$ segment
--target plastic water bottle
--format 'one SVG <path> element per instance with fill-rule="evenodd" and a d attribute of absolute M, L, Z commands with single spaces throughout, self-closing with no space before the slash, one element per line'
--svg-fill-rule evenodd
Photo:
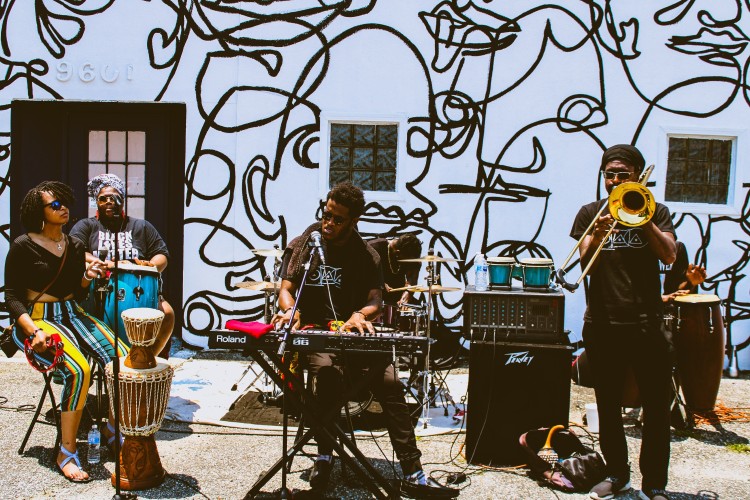
<path fill-rule="evenodd" d="M 100 432 L 95 424 L 94 424 L 88 434 L 88 464 L 98 464 L 100 461 L 100 441 L 101 439 Z"/>
<path fill-rule="evenodd" d="M 475 273 L 475 289 L 478 291 L 486 291 L 488 288 L 489 274 L 488 269 L 488 265 L 487 261 L 482 253 L 478 252 L 475 257 L 474 261 Z"/>

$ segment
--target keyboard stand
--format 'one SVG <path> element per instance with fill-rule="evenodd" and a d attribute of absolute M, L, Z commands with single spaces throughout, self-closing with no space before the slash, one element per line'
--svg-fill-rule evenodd
<path fill-rule="evenodd" d="M 246 495 L 246 499 L 254 498 L 265 484 L 292 461 L 295 455 L 314 437 L 314 433 L 318 431 L 326 437 L 341 460 L 356 473 L 376 499 L 400 498 L 400 492 L 397 486 L 393 484 L 374 467 L 340 426 L 337 418 L 342 408 L 352 395 L 356 393 L 371 381 L 373 374 L 378 372 L 376 363 L 350 390 L 345 392 L 337 405 L 328 412 L 322 414 L 313 395 L 300 378 L 291 372 L 271 346 L 267 351 L 249 348 L 244 351 L 281 387 L 288 382 L 292 388 L 285 393 L 298 403 L 303 415 L 303 421 L 311 426 L 300 438 L 296 439 L 292 447 L 286 450 L 283 457 L 278 460 L 259 478 Z M 384 360 L 382 365 L 383 369 L 391 362 Z"/>

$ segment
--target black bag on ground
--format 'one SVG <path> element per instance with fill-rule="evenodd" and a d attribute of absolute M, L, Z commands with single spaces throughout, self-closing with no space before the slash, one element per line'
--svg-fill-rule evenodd
<path fill-rule="evenodd" d="M 11 324 L 3 329 L 0 335 L 0 350 L 2 350 L 8 358 L 12 357 L 19 349 L 13 340 L 12 336 L 13 332 L 13 325 Z"/>
<path fill-rule="evenodd" d="M 553 434 L 551 445 L 559 457 L 558 463 L 551 465 L 536 454 L 543 448 L 549 432 L 549 428 L 541 428 L 536 430 L 529 431 L 519 437 L 519 442 L 527 458 L 527 462 L 533 476 L 542 480 L 550 486 L 570 492 L 580 492 L 587 491 L 606 478 L 606 471 L 603 458 L 594 450 L 585 446 L 573 432 L 568 430 L 561 430 Z"/>

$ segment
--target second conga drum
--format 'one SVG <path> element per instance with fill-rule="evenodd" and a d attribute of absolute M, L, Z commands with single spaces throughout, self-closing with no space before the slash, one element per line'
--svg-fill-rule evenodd
<path fill-rule="evenodd" d="M 689 294 L 675 298 L 676 318 L 673 335 L 677 357 L 677 367 L 686 403 L 690 409 L 698 411 L 708 411 L 714 408 L 722 376 L 725 347 L 725 337 L 719 297 L 711 294 Z"/>

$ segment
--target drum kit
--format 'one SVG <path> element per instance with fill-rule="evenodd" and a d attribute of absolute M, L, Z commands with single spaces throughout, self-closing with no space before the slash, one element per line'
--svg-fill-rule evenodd
<path fill-rule="evenodd" d="M 411 332 L 415 335 L 424 335 L 429 339 L 433 339 L 433 326 L 438 324 L 432 319 L 432 296 L 450 292 L 461 291 L 459 287 L 447 287 L 439 284 L 439 276 L 436 272 L 436 264 L 461 261 L 436 255 L 430 251 L 427 255 L 416 258 L 400 259 L 399 262 L 408 263 L 425 263 L 427 274 L 426 285 L 413 285 L 392 289 L 391 292 L 407 291 L 413 293 L 423 293 L 428 295 L 424 305 L 403 304 L 394 310 L 393 306 L 384 306 L 384 319 L 391 321 L 388 326 L 402 332 Z M 405 384 L 412 397 L 419 402 L 422 409 L 421 423 L 425 429 L 429 424 L 428 410 L 431 406 L 435 406 L 438 398 L 442 400 L 446 417 L 448 414 L 448 404 L 452 405 L 458 415 L 459 410 L 449 391 L 445 380 L 438 370 L 450 367 L 457 353 L 448 356 L 447 363 L 443 360 L 437 363 L 431 352 L 435 347 L 429 345 L 424 360 L 412 360 L 409 377 Z"/>

